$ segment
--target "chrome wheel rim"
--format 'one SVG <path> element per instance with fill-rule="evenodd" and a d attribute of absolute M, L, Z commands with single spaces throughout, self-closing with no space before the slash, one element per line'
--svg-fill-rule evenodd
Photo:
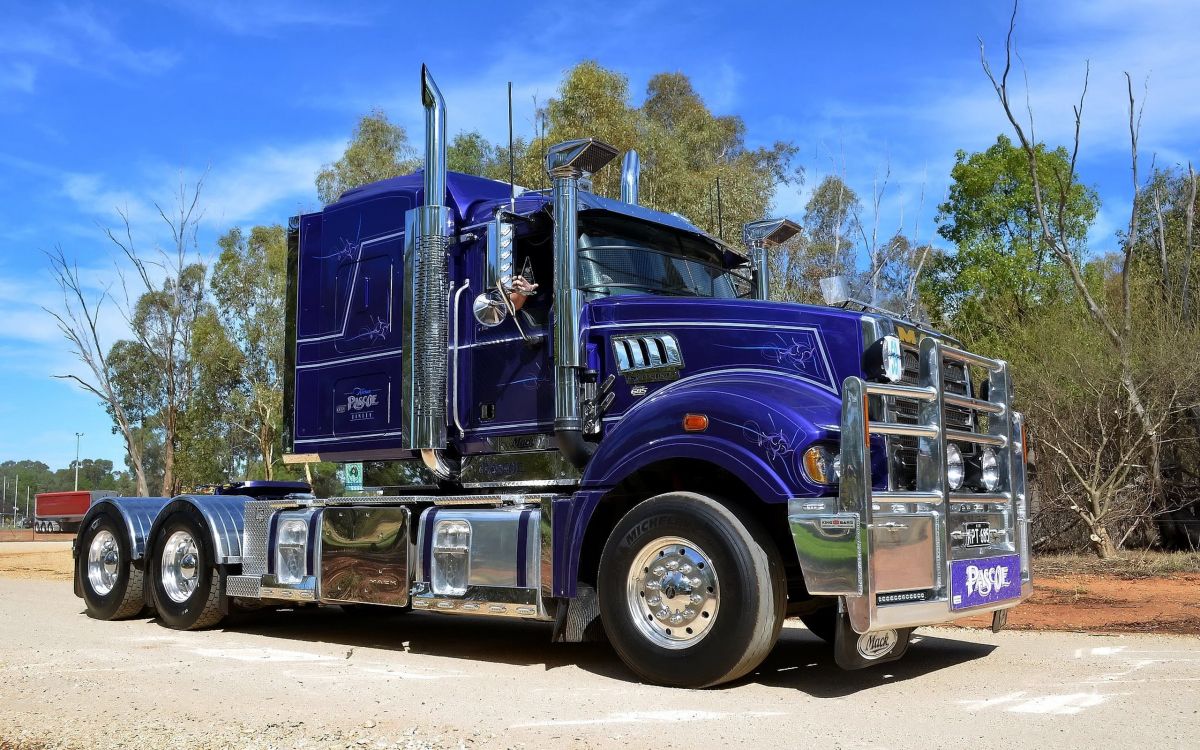
<path fill-rule="evenodd" d="M 171 600 L 177 603 L 184 603 L 192 594 L 196 588 L 199 576 L 199 552 L 195 541 L 191 534 L 186 531 L 181 530 L 173 533 L 168 539 L 163 548 L 161 571 L 161 580 L 164 591 Z"/>
<path fill-rule="evenodd" d="M 658 646 L 669 649 L 682 649 L 694 645 L 706 636 L 718 614 L 720 595 L 717 572 L 707 554 L 691 541 L 678 537 L 661 537 L 646 544 L 634 558 L 627 579 L 627 605 L 634 623 L 643 636 Z"/>
<path fill-rule="evenodd" d="M 97 595 L 104 596 L 111 592 L 115 586 L 118 578 L 119 560 L 119 550 L 116 538 L 109 530 L 102 529 L 93 537 L 88 549 L 87 562 L 87 575 L 90 587 Z"/>

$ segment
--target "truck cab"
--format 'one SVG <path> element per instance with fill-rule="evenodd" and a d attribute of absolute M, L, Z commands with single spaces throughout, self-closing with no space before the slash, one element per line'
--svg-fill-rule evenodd
<path fill-rule="evenodd" d="M 285 394 L 292 462 L 334 461 L 362 467 L 363 489 L 328 499 L 301 492 L 111 500 L 93 507 L 78 537 L 77 586 L 95 617 L 129 612 L 93 603 L 118 594 L 155 607 L 166 624 L 183 629 L 211 625 L 233 606 L 304 603 L 550 621 L 553 640 L 582 640 L 603 632 L 629 667 L 647 681 L 694 688 L 746 675 L 770 652 L 785 617 L 797 616 L 833 645 L 837 663 L 852 670 L 903 656 L 912 628 L 990 611 L 996 629 L 1031 590 L 1023 428 L 1005 363 L 962 350 L 951 338 L 866 306 L 814 306 L 771 302 L 765 252 L 795 227 L 782 219 L 747 225 L 744 248 L 734 248 L 682 218 L 638 205 L 636 155 L 624 158 L 621 200 L 590 193 L 590 177 L 618 156 L 614 148 L 590 138 L 559 144 L 546 153 L 549 190 L 531 190 L 445 170 L 445 102 L 425 69 L 420 90 L 426 114 L 425 166 L 416 173 L 356 188 L 320 211 L 290 222 L 287 345 L 290 375 Z M 105 566 L 89 553 L 102 530 L 121 545 L 107 595 L 88 588 Z M 537 289 L 516 299 L 515 276 Z"/>

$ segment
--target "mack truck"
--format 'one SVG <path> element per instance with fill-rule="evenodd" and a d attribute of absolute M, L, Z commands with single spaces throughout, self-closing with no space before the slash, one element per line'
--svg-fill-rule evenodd
<path fill-rule="evenodd" d="M 424 65 L 419 84 L 424 113 L 423 167 L 415 173 L 347 190 L 336 202 L 289 221 L 286 308 L 286 436 L 289 463 L 331 462 L 361 467 L 362 489 L 320 498 L 303 485 L 256 482 L 172 498 L 101 498 L 90 507 L 75 541 L 75 588 L 92 618 L 117 620 L 152 611 L 163 626 L 182 630 L 212 627 L 233 611 L 259 607 L 340 606 L 346 610 L 455 616 L 543 621 L 553 643 L 606 638 L 631 671 L 647 682 L 684 687 L 712 686 L 745 676 L 771 652 L 786 617 L 797 617 L 832 646 L 835 663 L 852 670 L 901 658 L 914 628 L 990 612 L 994 630 L 1032 592 L 1025 431 L 1005 362 L 963 350 L 955 339 L 865 304 L 805 305 L 770 301 L 768 251 L 799 228 L 780 218 L 749 223 L 737 248 L 677 215 L 639 205 L 639 157 L 623 155 L 619 199 L 592 193 L 590 178 L 618 156 L 616 149 L 592 137 L 560 143 L 544 153 L 550 188 L 538 190 L 446 170 L 446 104 Z"/>

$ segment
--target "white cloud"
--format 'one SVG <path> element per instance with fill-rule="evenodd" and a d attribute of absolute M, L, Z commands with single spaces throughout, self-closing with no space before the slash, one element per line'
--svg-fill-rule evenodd
<path fill-rule="evenodd" d="M 116 30 L 117 20 L 110 14 L 102 14 L 88 6 L 67 7 L 60 5 L 48 8 L 34 3 L 32 14 L 24 15 L 11 8 L 0 28 L 0 88 L 30 94 L 34 92 L 39 69 L 44 66 L 62 65 L 93 74 L 117 79 L 126 74 L 159 74 L 173 67 L 178 61 L 178 55 L 169 49 L 158 47 L 142 48 L 133 46 L 122 39 Z"/>
<path fill-rule="evenodd" d="M 7 89 L 23 93 L 31 93 L 35 90 L 36 72 L 34 66 L 26 62 L 15 61 L 6 63 L 0 63 L 0 90 Z"/>
<path fill-rule="evenodd" d="M 258 36 L 274 36 L 287 27 L 296 26 L 318 26 L 324 28 L 343 26 L 360 26 L 370 22 L 378 9 L 369 5 L 353 7 L 346 3 L 331 4 L 312 0 L 259 0 L 249 3 L 232 0 L 175 0 L 171 4 L 182 11 L 215 24 L 234 34 Z"/>
<path fill-rule="evenodd" d="M 1114 247 L 1113 234 L 1127 223 L 1129 206 L 1129 118 L 1125 71 L 1131 74 L 1138 105 L 1145 104 L 1140 140 L 1141 177 L 1148 175 L 1152 157 L 1161 165 L 1182 164 L 1195 155 L 1197 125 L 1200 121 L 1200 67 L 1194 63 L 1195 4 L 1157 0 L 1147 4 L 1130 4 L 1112 0 L 1074 0 L 1065 4 L 1022 4 L 1014 39 L 1018 55 L 1008 81 L 1016 113 L 1027 123 L 1026 103 L 1034 111 L 1034 137 L 1055 146 L 1070 144 L 1074 135 L 1073 107 L 1079 100 L 1089 59 L 1090 83 L 1084 106 L 1079 168 L 1084 183 L 1101 185 L 1102 208 L 1091 235 L 1092 251 L 1103 252 Z M 988 147 L 1000 133 L 1013 132 L 980 66 L 977 49 L 964 40 L 961 53 L 928 78 L 914 78 L 909 85 L 869 101 L 836 93 L 804 117 L 775 116 L 766 120 L 766 130 L 799 142 L 807 149 L 801 157 L 809 166 L 808 185 L 816 185 L 824 172 L 837 171 L 843 152 L 849 155 L 846 178 L 865 198 L 869 195 L 872 176 L 891 160 L 893 180 L 883 207 L 884 225 L 896 226 L 903 205 L 905 226 L 912 228 L 912 210 L 922 182 L 926 182 L 926 209 L 920 236 L 932 238 L 936 208 L 945 192 L 956 146 L 971 151 Z M 1002 66 L 1007 16 L 983 33 L 987 55 L 998 76 Z M 777 208 L 801 212 L 808 192 L 790 190 L 778 196 Z M 918 177 L 927 168 L 928 181 Z"/>
<path fill-rule="evenodd" d="M 316 198 L 314 183 L 315 175 L 323 165 L 337 159 L 345 148 L 345 141 L 320 139 L 285 148 L 266 146 L 211 167 L 204 191 L 205 223 L 221 227 L 251 221 L 285 222 L 287 217 L 296 213 L 320 208 Z"/>

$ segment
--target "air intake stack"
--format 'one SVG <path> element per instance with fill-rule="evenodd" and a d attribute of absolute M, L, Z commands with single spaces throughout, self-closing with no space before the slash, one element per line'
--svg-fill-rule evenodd
<path fill-rule="evenodd" d="M 767 250 L 783 243 L 801 231 L 801 227 L 790 220 L 777 218 L 746 223 L 743 228 L 743 240 L 750 254 L 753 268 L 755 298 L 765 300 L 769 298 L 769 266 Z"/>
<path fill-rule="evenodd" d="M 580 339 L 580 319 L 582 312 L 582 293 L 578 286 L 578 192 L 580 178 L 600 170 L 618 154 L 614 147 L 594 139 L 579 139 L 558 144 L 550 148 L 546 157 L 546 168 L 553 184 L 555 288 L 554 292 L 555 430 L 560 450 L 567 459 L 577 466 L 585 465 L 594 446 L 583 441 L 580 405 L 580 375 L 585 365 Z"/>
<path fill-rule="evenodd" d="M 639 198 L 640 166 L 639 153 L 632 149 L 625 153 L 622 163 L 620 199 L 624 203 L 638 206 Z"/>

